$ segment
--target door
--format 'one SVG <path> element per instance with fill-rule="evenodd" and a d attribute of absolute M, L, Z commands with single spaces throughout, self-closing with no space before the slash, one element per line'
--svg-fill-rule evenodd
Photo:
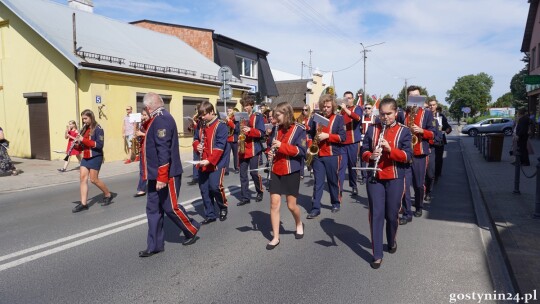
<path fill-rule="evenodd" d="M 49 124 L 48 107 L 47 98 L 40 97 L 38 98 L 28 98 L 27 100 L 29 111 L 30 138 L 31 150 L 31 158 L 47 160 L 51 159 Z"/>

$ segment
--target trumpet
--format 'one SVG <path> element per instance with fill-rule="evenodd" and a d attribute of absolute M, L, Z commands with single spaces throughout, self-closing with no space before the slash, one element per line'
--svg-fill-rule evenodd
<path fill-rule="evenodd" d="M 307 152 L 306 161 L 306 165 L 309 167 L 313 161 L 314 157 L 319 154 L 319 141 L 320 143 L 319 136 L 322 131 L 322 127 L 323 126 L 319 125 L 315 136 Z"/>

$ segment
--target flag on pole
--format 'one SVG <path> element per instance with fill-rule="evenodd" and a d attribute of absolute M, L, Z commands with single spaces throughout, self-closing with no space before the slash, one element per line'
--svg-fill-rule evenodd
<path fill-rule="evenodd" d="M 362 99 L 362 94 L 358 94 L 357 103 L 356 101 L 356 106 L 358 106 L 363 107 L 364 103 Z"/>
<path fill-rule="evenodd" d="M 372 97 L 374 101 L 373 108 L 378 109 L 379 109 L 380 100 L 380 96 L 379 99 L 376 95 L 372 95 Z"/>

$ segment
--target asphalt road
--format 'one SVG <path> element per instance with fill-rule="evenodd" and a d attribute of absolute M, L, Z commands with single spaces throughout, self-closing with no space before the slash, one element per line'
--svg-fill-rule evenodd
<path fill-rule="evenodd" d="M 133 198 L 137 180 L 136 173 L 104 179 L 111 190 L 119 194 L 112 205 L 105 207 L 95 204 L 87 211 L 72 215 L 71 209 L 78 198 L 78 183 L 74 183 L 29 191 L 0 194 L 0 303 L 298 303 L 448 303 L 452 293 L 494 293 L 468 189 L 464 166 L 458 143 L 455 137 L 447 147 L 443 176 L 424 215 L 398 230 L 398 251 L 392 255 L 386 252 L 380 270 L 370 269 L 371 254 L 367 201 L 365 187 L 360 187 L 360 197 L 352 198 L 346 183 L 341 213 L 330 214 L 327 192 L 322 198 L 326 207 L 317 219 L 305 220 L 305 237 L 301 240 L 294 240 L 294 221 L 283 203 L 281 245 L 269 252 L 264 248 L 270 238 L 269 197 L 266 192 L 263 202 L 236 207 L 239 176 L 232 174 L 225 179 L 225 184 L 233 194 L 229 195 L 229 219 L 224 222 L 216 222 L 201 228 L 199 241 L 191 246 L 181 246 L 183 237 L 170 221 L 166 221 L 166 247 L 164 253 L 145 259 L 138 258 L 138 252 L 146 247 L 145 198 Z M 199 188 L 187 185 L 188 173 L 184 178 L 179 200 L 188 202 L 189 214 L 202 221 Z M 301 186 L 299 201 L 303 219 L 309 211 L 313 180 L 306 176 Z M 90 196 L 100 200 L 99 190 L 91 185 Z"/>

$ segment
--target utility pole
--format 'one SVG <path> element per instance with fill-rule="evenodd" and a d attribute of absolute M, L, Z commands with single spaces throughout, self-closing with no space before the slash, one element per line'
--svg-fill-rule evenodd
<path fill-rule="evenodd" d="M 407 104 L 408 100 L 407 90 L 408 84 L 408 80 L 415 78 L 413 77 L 395 77 L 393 78 L 398 78 L 404 80 L 404 91 L 405 101 L 405 105 Z M 399 94 L 398 97 L 399 99 Z"/>
<path fill-rule="evenodd" d="M 304 65 L 303 61 L 301 61 L 301 79 L 303 79 L 303 69 Z"/>
<path fill-rule="evenodd" d="M 312 52 L 313 52 L 310 48 L 309 53 L 309 68 L 308 66 L 310 77 L 312 76 Z"/>
<path fill-rule="evenodd" d="M 372 51 L 367 48 L 369 48 L 378 45 L 384 44 L 386 42 L 379 42 L 381 43 L 371 44 L 373 45 L 364 46 L 363 43 L 360 43 L 361 47 L 362 45 L 363 60 L 364 64 L 363 65 L 363 72 L 364 76 L 363 83 L 363 93 L 362 98 L 364 103 L 368 102 L 367 101 L 365 94 L 366 96 L 366 61 L 367 57 L 366 53 Z"/>

